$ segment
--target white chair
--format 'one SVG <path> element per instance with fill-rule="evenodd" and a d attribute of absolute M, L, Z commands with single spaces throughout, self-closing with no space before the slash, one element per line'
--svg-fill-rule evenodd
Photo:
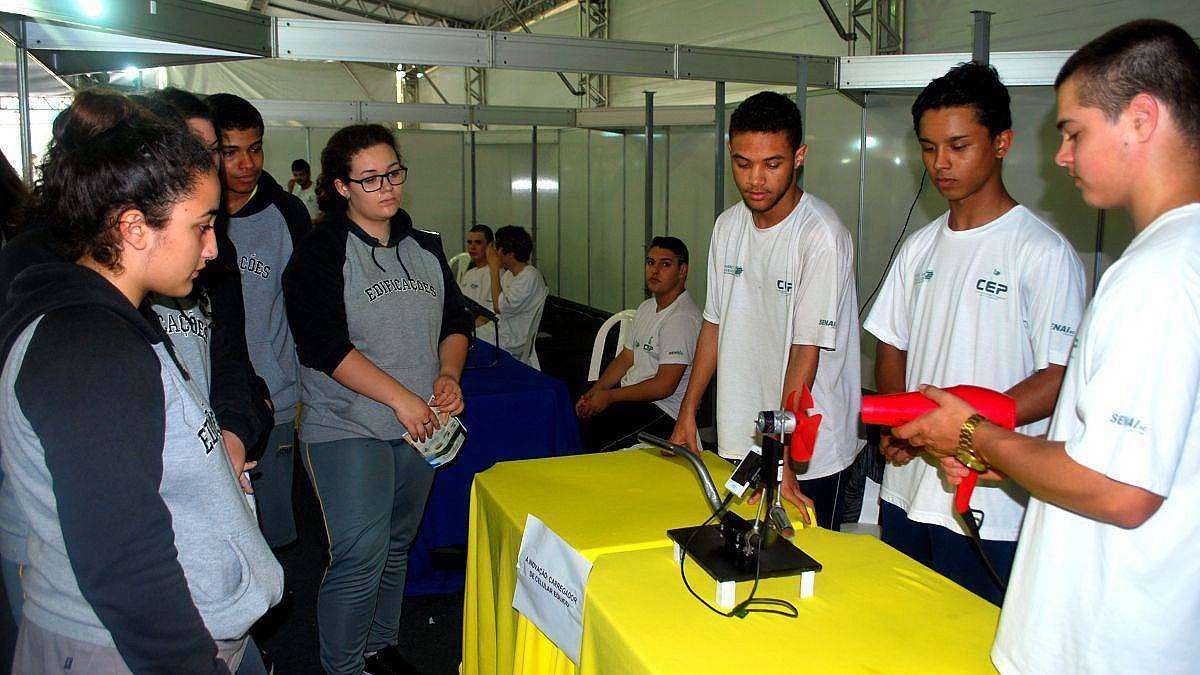
<path fill-rule="evenodd" d="M 546 297 L 542 297 L 542 302 L 537 311 L 531 327 L 530 335 L 528 341 L 529 348 L 528 358 L 524 360 L 529 365 L 535 369 L 540 371 L 540 364 L 536 350 L 536 340 L 539 334 L 540 321 L 544 312 Z"/>
<path fill-rule="evenodd" d="M 448 264 L 457 282 L 461 285 L 462 278 L 466 271 L 470 269 L 471 265 L 471 260 L 469 254 L 464 251 L 450 258 Z"/>
<path fill-rule="evenodd" d="M 622 349 L 629 329 L 636 315 L 636 310 L 625 309 L 614 314 L 603 323 L 597 333 L 593 347 L 588 376 L 588 381 L 593 382 L 599 379 L 601 372 L 601 363 L 608 334 L 614 326 L 619 326 L 618 334 L 617 353 Z"/>

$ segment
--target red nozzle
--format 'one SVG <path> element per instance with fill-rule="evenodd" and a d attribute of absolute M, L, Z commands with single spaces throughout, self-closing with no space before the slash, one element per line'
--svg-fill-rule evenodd
<path fill-rule="evenodd" d="M 900 426 L 936 408 L 936 404 L 918 391 L 884 395 L 865 395 L 862 400 L 862 419 L 864 423 L 886 426 Z M 1016 401 L 1005 394 L 981 387 L 970 385 L 958 385 L 945 390 L 964 400 L 991 422 L 1009 429 L 1015 428 L 1016 414 Z"/>
<path fill-rule="evenodd" d="M 790 455 L 793 461 L 802 463 L 810 461 L 812 457 L 822 418 L 820 414 L 809 416 L 806 411 L 814 406 L 813 398 L 807 386 L 802 384 L 799 392 L 793 391 L 788 394 L 786 409 L 794 414 L 796 421 L 796 425 L 790 439 Z"/>
<path fill-rule="evenodd" d="M 970 517 L 967 515 L 970 508 L 970 500 L 974 489 L 978 480 L 979 472 L 972 470 L 964 477 L 955 490 L 955 496 L 954 505 L 956 512 L 965 517 Z"/>

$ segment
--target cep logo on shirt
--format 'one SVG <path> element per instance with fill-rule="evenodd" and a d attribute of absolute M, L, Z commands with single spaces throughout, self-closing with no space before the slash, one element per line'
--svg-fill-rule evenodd
<path fill-rule="evenodd" d="M 645 343 L 641 343 L 636 340 L 634 341 L 634 345 L 635 349 L 640 349 L 647 352 L 653 352 L 654 348 L 652 344 L 654 338 L 652 338 Z"/>
<path fill-rule="evenodd" d="M 725 275 L 737 277 L 742 275 L 744 271 L 743 267 L 739 265 L 733 265 L 725 264 L 723 270 Z"/>
<path fill-rule="evenodd" d="M 788 294 L 792 291 L 793 287 L 793 283 L 786 281 L 782 279 L 778 279 L 776 283 L 776 287 L 778 291 L 784 294 Z"/>
<path fill-rule="evenodd" d="M 1145 434 L 1148 429 L 1139 419 L 1132 416 L 1117 413 L 1113 413 L 1110 418 L 1110 423 L 1130 430 L 1140 435 Z"/>
<path fill-rule="evenodd" d="M 920 285 L 933 279 L 934 275 L 934 269 L 927 269 L 923 272 L 918 274 L 916 280 L 916 285 Z"/>
<path fill-rule="evenodd" d="M 985 278 L 979 278 L 975 285 L 976 290 L 987 297 L 1000 299 L 1005 297 L 1009 289 L 1006 284 L 996 281 L 989 280 Z"/>
<path fill-rule="evenodd" d="M 271 266 L 258 259 L 253 253 L 249 256 L 241 256 L 239 260 L 239 267 L 243 270 L 265 279 L 269 277 L 271 272 Z"/>

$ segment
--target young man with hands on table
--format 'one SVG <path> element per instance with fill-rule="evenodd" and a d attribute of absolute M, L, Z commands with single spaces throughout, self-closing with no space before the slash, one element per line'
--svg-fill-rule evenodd
<path fill-rule="evenodd" d="M 731 116 L 728 141 L 732 172 L 742 200 L 718 216 L 712 234 L 708 264 L 708 292 L 693 370 L 671 441 L 696 450 L 696 409 L 715 372 L 717 376 L 718 454 L 727 459 L 740 461 L 757 441 L 754 424 L 760 411 L 784 407 L 790 393 L 807 385 L 816 401 L 812 413 L 824 415 L 813 457 L 804 467 L 785 463 L 781 495 L 799 508 L 806 523 L 808 507 L 814 507 L 820 526 L 837 529 L 846 474 L 858 451 L 856 420 L 860 406 L 859 338 L 852 238 L 830 205 L 799 187 L 797 177 L 806 155 L 800 111 L 790 99 L 776 92 L 761 92 L 743 101 Z"/>
<path fill-rule="evenodd" d="M 645 261 L 646 285 L 652 296 L 640 304 L 624 344 L 598 380 L 577 402 L 576 407 L 586 448 L 590 450 L 615 449 L 636 441 L 636 434 L 643 430 L 663 437 L 671 435 L 688 382 L 690 370 L 702 321 L 701 310 L 685 288 L 689 266 L 689 252 L 684 242 L 673 236 L 652 239 Z"/>
<path fill-rule="evenodd" d="M 1034 436 L 1046 432 L 1085 301 L 1083 266 L 1071 245 L 1060 233 L 1014 199 L 1005 188 L 1001 169 L 1013 143 L 1009 93 L 992 67 L 965 62 L 928 84 L 912 105 L 913 122 L 927 174 L 950 209 L 904 241 L 863 327 L 877 338 L 875 369 L 877 392 L 884 394 L 907 391 L 924 382 L 945 386 L 968 384 L 1004 391 L 1016 399 L 1020 431 Z M 883 471 L 880 538 L 887 544 L 999 606 L 1004 592 L 992 579 L 952 508 L 954 498 L 939 474 L 937 463 L 884 431 L 880 448 L 891 463 Z M 991 481 L 976 488 L 972 504 L 985 513 L 980 544 L 1002 581 L 1008 578 L 1028 494 L 1010 481 Z"/>
<path fill-rule="evenodd" d="M 1031 495 L 991 658 L 1001 672 L 1200 672 L 1200 564 L 1200 277 L 1200 49 L 1185 30 L 1163 21 L 1147 20 L 1122 25 L 1085 45 L 1065 63 L 1056 81 L 1061 146 L 1055 161 L 1070 172 L 1089 206 L 1128 211 L 1137 236 L 1102 278 L 1079 330 L 1047 439 L 1026 436 L 986 422 L 962 400 L 930 385 L 920 389 L 941 407 L 893 431 L 895 435 L 939 457 L 950 481 L 958 483 L 967 472 L 956 456 L 974 458 L 1028 489 Z"/>

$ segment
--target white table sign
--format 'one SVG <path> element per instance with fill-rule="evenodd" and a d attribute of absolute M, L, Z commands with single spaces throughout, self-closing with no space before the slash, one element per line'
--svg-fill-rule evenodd
<path fill-rule="evenodd" d="M 585 587 L 593 565 L 535 516 L 531 514 L 527 517 L 517 564 L 517 580 L 512 606 L 529 620 L 578 666 L 583 625 L 582 618 Z"/>

